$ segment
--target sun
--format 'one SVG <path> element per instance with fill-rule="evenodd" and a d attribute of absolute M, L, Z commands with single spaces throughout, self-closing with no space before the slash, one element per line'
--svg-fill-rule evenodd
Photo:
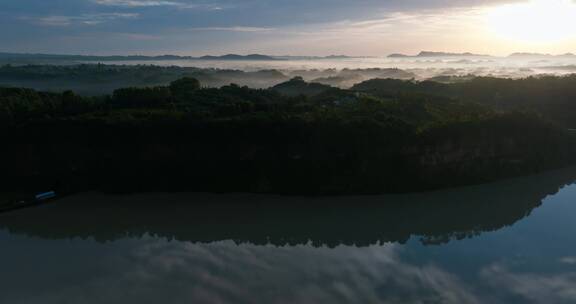
<path fill-rule="evenodd" d="M 486 12 L 486 21 L 491 31 L 496 35 L 504 39 L 512 41 L 532 43 L 547 43 L 558 42 L 576 38 L 576 4 L 571 0 L 532 0 L 526 3 L 512 4 L 500 6 L 490 9 Z"/>

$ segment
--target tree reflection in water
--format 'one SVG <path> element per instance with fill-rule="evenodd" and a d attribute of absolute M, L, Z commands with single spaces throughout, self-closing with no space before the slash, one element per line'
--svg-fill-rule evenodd
<path fill-rule="evenodd" d="M 419 236 L 424 244 L 431 245 L 445 243 L 451 240 L 472 237 L 483 232 L 492 231 L 511 225 L 529 215 L 534 208 L 539 207 L 546 196 L 557 193 L 562 187 L 576 180 L 576 169 L 570 168 L 530 177 L 513 179 L 491 184 L 427 193 L 395 195 L 347 197 L 290 197 L 244 194 L 138 194 L 119 196 L 89 193 L 69 197 L 45 206 L 6 214 L 0 216 L 0 228 L 15 234 L 23 234 L 49 239 L 80 238 L 93 238 L 100 242 L 112 241 L 123 238 L 137 238 L 148 235 L 195 243 L 208 243 L 227 240 L 258 245 L 270 244 L 281 246 L 293 246 L 299 244 L 334 247 L 340 245 L 366 246 L 381 243 L 404 243 L 412 236 Z"/>

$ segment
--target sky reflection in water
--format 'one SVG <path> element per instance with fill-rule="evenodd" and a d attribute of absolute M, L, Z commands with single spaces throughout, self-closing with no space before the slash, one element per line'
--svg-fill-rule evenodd
<path fill-rule="evenodd" d="M 576 185 L 566 186 L 574 181 L 576 170 L 571 169 L 493 184 L 425 194 L 393 196 L 312 199 L 243 195 L 157 194 L 114 197 L 94 194 L 73 197 L 53 205 L 0 216 L 0 303 L 237 303 L 574 303 L 576 296 L 576 223 L 572 220 L 575 212 Z M 173 206 L 170 211 L 158 210 L 158 201 Z M 216 203 L 217 207 L 198 207 L 203 203 Z M 140 211 L 133 211 L 137 203 Z"/>

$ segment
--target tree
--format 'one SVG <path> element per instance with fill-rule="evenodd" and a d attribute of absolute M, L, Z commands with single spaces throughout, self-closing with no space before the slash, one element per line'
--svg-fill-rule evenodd
<path fill-rule="evenodd" d="M 126 88 L 115 90 L 113 94 L 113 100 L 116 105 L 121 106 L 126 106 L 130 107 L 137 106 L 159 106 L 164 105 L 168 103 L 170 98 L 170 90 L 165 87 L 149 87 L 141 88 L 129 87 L 131 88 Z"/>
<path fill-rule="evenodd" d="M 194 92 L 200 89 L 201 87 L 200 83 L 197 79 L 189 77 L 185 77 L 170 83 L 169 88 L 173 96 L 177 101 L 188 97 Z"/>

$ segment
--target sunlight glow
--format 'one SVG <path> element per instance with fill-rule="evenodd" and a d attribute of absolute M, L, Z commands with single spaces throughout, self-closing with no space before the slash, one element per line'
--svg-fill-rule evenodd
<path fill-rule="evenodd" d="M 556 42 L 576 38 L 576 4 L 570 0 L 532 0 L 527 3 L 514 4 L 499 6 L 489 10 L 486 15 L 486 20 L 491 31 L 496 35 L 504 39 L 513 41 L 533 43 L 538 44 Z"/>

